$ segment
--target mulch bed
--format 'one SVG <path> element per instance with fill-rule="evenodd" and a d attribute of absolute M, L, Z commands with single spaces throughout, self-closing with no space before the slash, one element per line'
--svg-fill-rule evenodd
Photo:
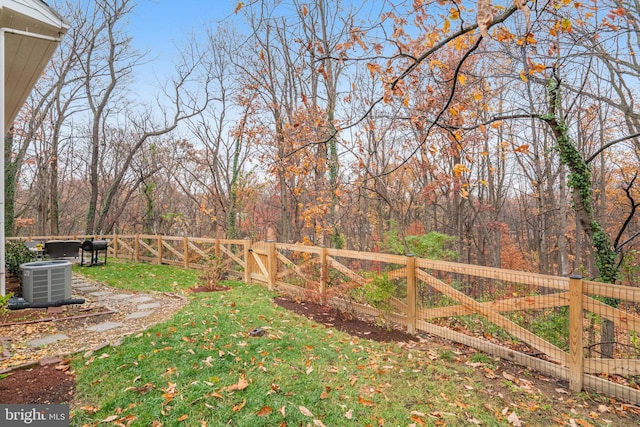
<path fill-rule="evenodd" d="M 42 365 L 38 364 L 31 368 L 14 370 L 5 378 L 0 381 L 0 402 L 4 404 L 58 404 L 71 401 L 74 393 L 75 380 L 73 376 L 67 373 L 68 365 L 60 365 L 56 364 Z"/>
<path fill-rule="evenodd" d="M 280 297 L 276 297 L 273 301 L 278 305 L 284 308 L 304 316 L 317 322 L 357 337 L 364 338 L 380 342 L 402 342 L 419 341 L 416 337 L 398 330 L 378 326 L 359 319 L 354 317 L 348 313 L 342 312 L 334 308 L 306 302 L 298 302 L 288 299 Z"/>

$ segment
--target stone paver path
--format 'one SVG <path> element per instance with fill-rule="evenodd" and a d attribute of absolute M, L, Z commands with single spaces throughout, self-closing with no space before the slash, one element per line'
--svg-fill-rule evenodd
<path fill-rule="evenodd" d="M 109 295 L 112 295 L 112 292 L 108 291 L 100 291 L 96 292 L 92 292 L 88 294 L 95 297 L 101 297 Z"/>
<path fill-rule="evenodd" d="M 152 312 L 154 311 L 136 311 L 126 316 L 126 319 L 137 319 L 146 317 L 154 313 Z"/>
<path fill-rule="evenodd" d="M 118 328 L 124 325 L 123 323 L 119 322 L 104 322 L 85 328 L 88 330 L 100 332 L 104 332 L 113 329 Z"/>
<path fill-rule="evenodd" d="M 137 307 L 137 310 L 140 311 L 144 311 L 155 308 L 159 308 L 161 305 L 162 304 L 155 302 L 157 303 L 152 303 L 142 304 Z"/>
<path fill-rule="evenodd" d="M 131 295 L 125 294 L 114 294 L 116 295 L 106 296 L 107 299 L 112 300 L 122 300 L 127 299 L 131 297 Z"/>
<path fill-rule="evenodd" d="M 148 296 L 141 296 L 130 299 L 128 302 L 133 303 L 139 303 L 151 301 L 153 300 L 153 298 Z"/>
<path fill-rule="evenodd" d="M 32 340 L 27 343 L 30 347 L 39 347 L 54 343 L 56 342 L 65 340 L 69 338 L 66 334 L 56 334 L 54 335 L 45 336 L 41 338 Z"/>

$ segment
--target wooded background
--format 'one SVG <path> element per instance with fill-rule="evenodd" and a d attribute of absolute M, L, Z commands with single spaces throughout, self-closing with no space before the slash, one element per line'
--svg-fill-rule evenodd
<path fill-rule="evenodd" d="M 640 8 L 637 2 L 610 0 L 598 2 L 448 1 L 360 2 L 318 0 L 298 1 L 256 0 L 237 4 L 235 16 L 183 40 L 172 78 L 157 83 L 161 89 L 155 99 L 145 99 L 135 92 L 134 70 L 152 58 L 134 49 L 127 21 L 137 6 L 132 0 L 50 1 L 72 25 L 54 59 L 19 116 L 8 138 L 6 154 L 7 236 L 131 233 L 264 239 L 337 248 L 398 253 L 421 252 L 421 235 L 439 239 L 440 257 L 461 262 L 566 276 L 571 273 L 633 285 L 638 284 L 639 232 L 640 111 L 638 107 Z"/>

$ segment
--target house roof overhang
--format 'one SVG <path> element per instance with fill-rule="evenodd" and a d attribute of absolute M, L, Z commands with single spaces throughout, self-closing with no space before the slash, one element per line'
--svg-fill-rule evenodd
<path fill-rule="evenodd" d="M 0 0 L 0 31 L 4 32 L 5 39 L 4 48 L 4 57 L 5 85 L 4 117 L 5 131 L 9 128 L 37 81 L 44 71 L 58 45 L 61 38 L 67 31 L 69 26 L 62 17 L 41 0 Z"/>

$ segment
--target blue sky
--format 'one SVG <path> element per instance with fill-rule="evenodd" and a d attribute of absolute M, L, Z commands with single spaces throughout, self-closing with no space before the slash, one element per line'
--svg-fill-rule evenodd
<path fill-rule="evenodd" d="M 172 73 L 173 68 L 172 62 L 176 52 L 176 47 L 184 43 L 190 33 L 197 33 L 204 34 L 204 26 L 216 27 L 221 21 L 235 20 L 236 16 L 233 11 L 237 4 L 237 0 L 139 0 L 138 5 L 131 16 L 127 31 L 132 35 L 134 47 L 141 51 L 148 51 L 150 63 L 138 68 L 138 85 L 149 91 L 157 84 L 156 74 L 160 78 Z"/>
<path fill-rule="evenodd" d="M 215 24 L 225 19 L 235 17 L 233 10 L 238 1 L 230 0 L 140 0 L 130 21 L 130 28 L 134 35 L 134 42 L 141 48 L 154 48 L 182 40 L 184 34 L 196 30 L 201 31 L 204 25 Z"/>

